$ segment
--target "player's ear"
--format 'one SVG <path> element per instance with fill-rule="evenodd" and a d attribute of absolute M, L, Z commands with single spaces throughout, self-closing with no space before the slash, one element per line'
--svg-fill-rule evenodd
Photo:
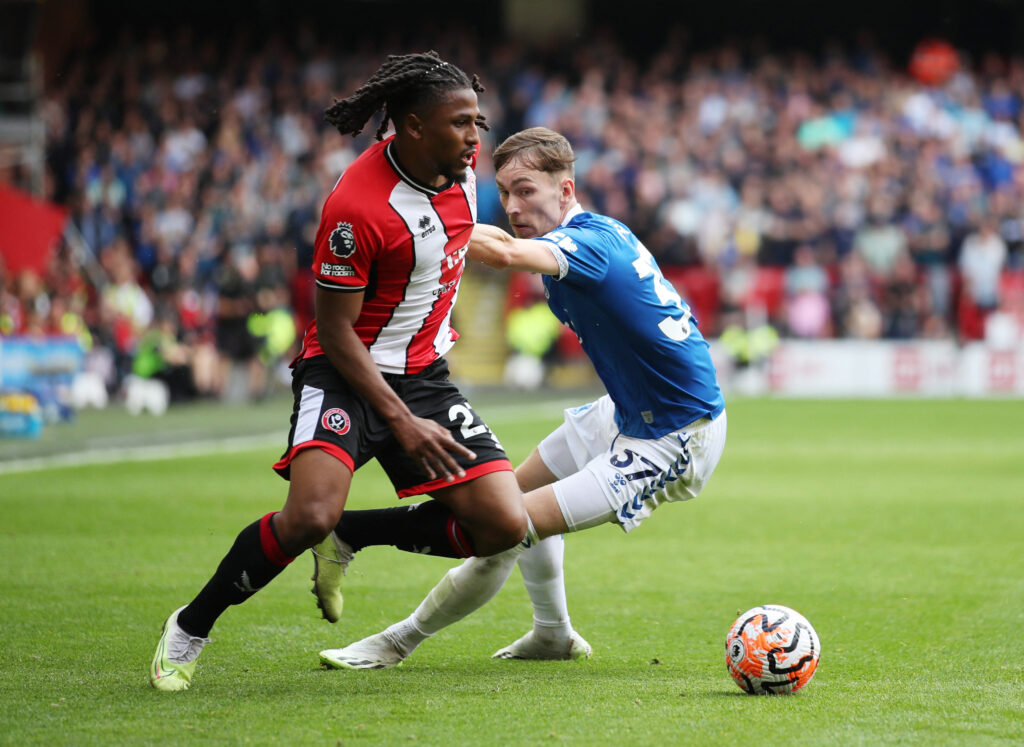
<path fill-rule="evenodd" d="M 403 117 L 401 121 L 400 128 L 407 136 L 418 140 L 423 138 L 423 121 L 414 113 L 410 112 Z M 396 132 L 399 128 L 398 122 L 396 123 Z"/>
<path fill-rule="evenodd" d="M 574 179 L 569 176 L 564 176 L 560 181 L 560 200 L 563 205 L 568 204 L 575 198 L 575 186 Z"/>

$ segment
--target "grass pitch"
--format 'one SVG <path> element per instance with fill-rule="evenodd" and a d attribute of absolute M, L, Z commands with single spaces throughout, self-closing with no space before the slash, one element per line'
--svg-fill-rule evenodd
<path fill-rule="evenodd" d="M 1024 401 L 800 401 L 736 399 L 729 406 L 729 440 L 723 460 L 706 493 L 694 502 L 665 506 L 629 537 L 610 525 L 567 537 L 566 582 L 574 625 L 594 645 L 594 657 L 585 663 L 492 661 L 490 654 L 530 628 L 530 607 L 517 572 L 491 605 L 425 643 L 400 669 L 380 672 L 329 671 L 318 668 L 316 651 L 352 642 L 406 615 L 453 562 L 374 547 L 359 554 L 346 579 L 346 615 L 334 627 L 319 619 L 309 588 L 310 559 L 302 556 L 266 590 L 222 617 L 199 664 L 192 691 L 171 695 L 150 690 L 146 673 L 164 617 L 200 589 L 242 526 L 281 505 L 286 486 L 269 468 L 283 444 L 225 454 L 0 473 L 0 600 L 0 742 L 11 744 L 251 743 L 256 744 L 626 744 L 779 742 L 784 743 L 1020 743 L 1024 730 Z M 755 697 L 743 695 L 725 672 L 723 639 L 737 613 L 762 602 L 786 604 L 807 615 L 820 635 L 824 654 L 812 683 L 793 697 Z M 516 461 L 560 420 L 557 407 L 535 415 L 520 408 L 476 403 Z M 384 475 L 373 465 L 357 474 L 350 507 L 395 504 Z M 283 430 L 289 407 L 285 401 L 276 414 Z M 195 409 L 195 429 L 213 412 Z"/>

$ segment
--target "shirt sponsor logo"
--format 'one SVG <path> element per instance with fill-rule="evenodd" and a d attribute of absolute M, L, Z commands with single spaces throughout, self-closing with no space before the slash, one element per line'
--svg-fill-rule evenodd
<path fill-rule="evenodd" d="M 332 408 L 324 413 L 322 417 L 322 424 L 324 428 L 332 431 L 340 435 L 345 435 L 350 429 L 351 423 L 348 413 L 339 408 Z"/>
<path fill-rule="evenodd" d="M 320 269 L 321 275 L 331 277 L 347 277 L 355 275 L 353 267 L 349 265 L 333 264 L 322 262 Z"/>
<path fill-rule="evenodd" d="M 435 297 L 439 297 L 447 293 L 458 284 L 458 280 L 454 280 L 452 281 L 444 282 L 436 289 L 432 293 Z"/>
<path fill-rule="evenodd" d="M 338 257 L 343 259 L 352 256 L 356 249 L 356 244 L 352 224 L 345 222 L 338 222 L 336 227 L 329 236 L 329 247 L 333 254 Z"/>
<path fill-rule="evenodd" d="M 561 232 L 553 232 L 546 235 L 544 238 L 554 243 L 565 252 L 575 253 L 578 249 L 578 248 L 574 241 L 567 235 Z"/>
<path fill-rule="evenodd" d="M 448 268 L 449 269 L 453 269 L 463 263 L 465 257 L 468 251 L 468 243 L 467 245 L 447 255 L 444 261 Z"/>

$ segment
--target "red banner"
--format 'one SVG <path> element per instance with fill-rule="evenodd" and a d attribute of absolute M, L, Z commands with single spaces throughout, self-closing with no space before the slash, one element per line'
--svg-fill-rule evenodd
<path fill-rule="evenodd" d="M 25 268 L 43 272 L 52 255 L 67 220 L 67 211 L 62 207 L 37 198 L 4 184 L 0 184 L 0 254 L 9 273 L 16 274 Z"/>

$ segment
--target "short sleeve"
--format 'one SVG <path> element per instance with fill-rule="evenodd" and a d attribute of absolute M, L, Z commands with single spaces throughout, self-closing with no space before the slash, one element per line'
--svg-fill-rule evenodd
<path fill-rule="evenodd" d="M 356 291 L 365 289 L 368 283 L 370 268 L 380 252 L 380 233 L 366 217 L 356 212 L 337 208 L 329 201 L 324 210 L 315 243 L 313 271 L 317 285 L 328 289 L 346 291 Z"/>
<path fill-rule="evenodd" d="M 558 281 L 567 280 L 581 285 L 599 281 L 604 278 L 608 268 L 608 256 L 605 244 L 606 238 L 597 232 L 570 227 L 563 227 L 539 238 L 550 246 L 559 266 Z"/>

